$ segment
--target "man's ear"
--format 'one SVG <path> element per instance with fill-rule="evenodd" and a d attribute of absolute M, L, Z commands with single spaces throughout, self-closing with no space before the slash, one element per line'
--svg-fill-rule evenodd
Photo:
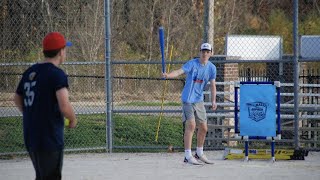
<path fill-rule="evenodd" d="M 66 52 L 65 48 L 63 48 L 59 51 L 59 55 L 62 56 L 63 56 L 63 53 L 67 53 Z"/>
<path fill-rule="evenodd" d="M 59 58 L 60 56 L 59 60 L 60 58 L 59 62 L 60 60 L 59 64 L 62 64 L 64 61 L 63 56 L 64 58 L 64 53 L 66 53 L 65 50 L 65 48 L 62 48 L 62 50 L 61 48 L 58 54 Z"/>
<path fill-rule="evenodd" d="M 60 51 L 58 53 L 59 56 L 63 55 L 62 54 L 62 50 L 64 49 L 60 49 Z"/>

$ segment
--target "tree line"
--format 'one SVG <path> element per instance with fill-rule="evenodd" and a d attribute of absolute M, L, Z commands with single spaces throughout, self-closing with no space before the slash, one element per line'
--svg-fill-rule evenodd
<path fill-rule="evenodd" d="M 35 0 L 31 1 L 17 0 L 2 0 L 0 4 L 0 62 L 4 63 L 17 62 L 33 62 L 42 60 L 41 40 L 49 31 L 61 31 L 74 45 L 69 51 L 69 61 L 104 61 L 105 45 L 104 0 Z M 174 47 L 173 59 L 189 59 L 197 55 L 199 45 L 202 41 L 205 26 L 203 25 L 205 5 L 203 0 L 111 0 L 111 34 L 112 60 L 135 60 L 154 61 L 160 58 L 158 39 L 158 26 L 164 26 L 166 39 L 167 57 L 170 47 Z M 284 42 L 284 53 L 292 54 L 292 42 L 293 6 L 292 0 L 214 0 L 214 17 L 209 17 L 214 23 L 214 41 L 216 54 L 224 54 L 224 39 L 227 34 L 282 35 Z M 320 34 L 320 2 L 316 0 L 299 0 L 299 34 Z"/>

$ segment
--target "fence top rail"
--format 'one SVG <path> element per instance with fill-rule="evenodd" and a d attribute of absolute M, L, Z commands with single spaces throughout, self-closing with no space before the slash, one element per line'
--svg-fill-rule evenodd
<path fill-rule="evenodd" d="M 292 63 L 294 62 L 290 59 L 285 58 L 280 60 L 238 60 L 237 57 L 229 56 L 225 56 L 225 58 L 223 58 L 214 56 L 209 60 L 212 62 L 216 64 L 220 64 L 239 63 Z M 115 60 L 111 61 L 111 64 L 119 65 L 124 64 L 161 64 L 163 63 L 159 60 L 146 61 L 136 60 L 130 61 L 124 60 Z M 105 61 L 97 61 L 77 62 L 72 62 L 68 61 L 70 62 L 65 62 L 61 65 L 90 65 L 105 64 Z M 16 63 L 0 63 L 0 66 L 30 66 L 38 62 L 25 63 L 27 62 L 18 62 Z M 320 62 L 320 58 L 311 58 L 304 58 L 297 61 L 302 62 Z M 187 62 L 186 60 L 175 60 L 170 62 L 170 64 L 183 64 Z"/>
<path fill-rule="evenodd" d="M 293 61 L 291 60 L 286 59 L 280 60 L 227 60 L 229 59 L 223 60 L 212 60 L 210 59 L 211 62 L 215 64 L 222 64 L 239 63 L 293 63 Z M 113 61 L 110 63 L 119 65 L 124 64 L 161 64 L 163 63 L 159 60 L 154 60 L 152 61 L 147 62 L 145 61 Z M 176 61 L 171 61 L 170 64 L 183 64 L 187 62 L 188 61 L 184 61 L 174 60 Z"/>

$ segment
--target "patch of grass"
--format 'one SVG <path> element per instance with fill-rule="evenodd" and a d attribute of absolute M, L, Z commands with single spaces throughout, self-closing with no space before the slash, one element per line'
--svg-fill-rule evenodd
<path fill-rule="evenodd" d="M 98 147 L 102 147 L 106 146 L 106 120 L 105 115 L 99 114 L 96 115 L 81 115 L 77 116 L 79 122 L 76 128 L 73 129 L 65 128 L 65 135 L 64 133 L 65 141 L 65 149 L 81 148 Z"/>
<path fill-rule="evenodd" d="M 183 136 L 181 118 L 173 117 L 164 117 L 160 122 L 160 127 L 158 135 L 158 141 L 156 141 L 156 135 L 159 118 L 156 116 L 147 116 L 131 115 L 129 116 L 115 115 L 114 120 L 115 118 L 114 125 L 114 141 L 116 146 L 153 146 L 157 145 L 164 146 L 172 145 L 183 147 Z"/>
<path fill-rule="evenodd" d="M 5 152 L 11 152 L 24 151 L 23 131 L 22 128 L 22 118 L 16 117 L 9 117 L 5 118 L 0 118 L 0 153 Z"/>
<path fill-rule="evenodd" d="M 122 146 L 158 147 L 166 147 L 171 144 L 175 147 L 183 147 L 183 136 L 181 118 L 179 117 L 162 117 L 158 136 L 158 141 L 155 141 L 156 133 L 159 120 L 159 116 L 149 115 L 132 115 L 114 114 L 113 119 L 113 146 L 121 147 Z M 71 129 L 65 128 L 65 149 L 84 148 L 107 147 L 106 114 L 96 114 L 94 115 L 79 115 L 77 116 L 79 123 L 76 129 Z M 0 118 L 0 153 L 11 153 L 25 151 L 23 139 L 22 117 L 7 117 L 5 118 Z"/>

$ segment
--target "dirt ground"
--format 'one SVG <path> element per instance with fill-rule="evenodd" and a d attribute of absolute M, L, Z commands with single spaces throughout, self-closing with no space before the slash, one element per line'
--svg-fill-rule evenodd
<path fill-rule="evenodd" d="M 284 160 L 273 163 L 268 160 L 254 160 L 247 162 L 240 160 L 223 160 L 223 151 L 205 151 L 208 157 L 214 160 L 215 164 L 211 165 L 196 166 L 183 163 L 183 152 L 173 153 L 114 153 L 110 154 L 106 153 L 100 154 L 69 154 L 64 156 L 63 177 L 64 180 L 126 180 L 180 180 L 192 180 L 203 179 L 210 180 L 217 179 L 221 180 L 225 179 L 244 180 L 283 180 L 287 179 L 294 180 L 320 180 L 320 152 L 310 152 L 305 160 Z M 32 180 L 35 176 L 31 161 L 27 158 L 24 159 L 0 160 L 0 180 Z"/>

